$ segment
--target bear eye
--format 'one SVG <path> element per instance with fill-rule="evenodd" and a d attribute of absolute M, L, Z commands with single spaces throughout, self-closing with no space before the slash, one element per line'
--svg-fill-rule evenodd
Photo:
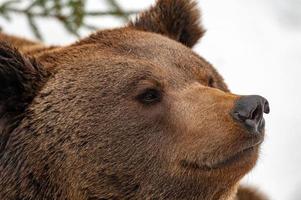
<path fill-rule="evenodd" d="M 210 87 L 214 87 L 214 82 L 215 84 L 213 77 L 210 76 L 208 80 L 208 86 Z"/>
<path fill-rule="evenodd" d="M 157 103 L 161 101 L 162 95 L 160 91 L 156 89 L 147 89 L 142 92 L 142 93 L 137 96 L 137 99 L 140 103 L 148 105 L 151 104 Z"/>

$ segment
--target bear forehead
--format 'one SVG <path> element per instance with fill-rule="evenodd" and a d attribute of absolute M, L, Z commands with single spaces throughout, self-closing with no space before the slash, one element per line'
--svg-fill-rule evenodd
<path fill-rule="evenodd" d="M 207 61 L 197 54 L 191 49 L 180 43 L 159 34 L 137 30 L 130 28 L 120 28 L 118 29 L 106 30 L 98 32 L 72 45 L 51 51 L 47 54 L 41 55 L 38 59 L 48 68 L 54 69 L 57 73 L 56 77 L 66 84 L 66 78 L 75 77 L 82 80 L 94 80 L 94 84 L 101 81 L 107 81 L 121 85 L 125 83 L 137 81 L 146 77 L 152 79 L 158 80 L 160 82 L 164 82 L 168 85 L 175 87 L 182 86 L 194 82 L 198 82 L 205 85 L 213 81 L 213 86 L 222 90 L 228 91 L 227 87 L 223 81 L 223 79 L 213 67 Z"/>
<path fill-rule="evenodd" d="M 173 40 L 155 33 L 140 31 L 128 28 L 123 28 L 121 29 L 107 30 L 96 33 L 72 46 L 73 49 L 66 49 L 66 51 L 78 66 L 87 65 L 96 67 L 100 70 L 111 68 L 117 70 L 136 71 L 138 74 L 143 72 L 159 74 L 166 77 L 172 75 L 174 79 L 178 76 L 189 78 L 202 79 L 213 73 L 211 65 L 189 48 Z"/>
<path fill-rule="evenodd" d="M 163 60 L 172 62 L 173 61 L 199 62 L 199 64 L 203 64 L 199 56 L 194 53 L 191 49 L 185 46 L 180 43 L 159 34 L 154 33 L 150 32 L 139 31 L 134 29 L 128 28 L 124 28 L 120 29 L 117 29 L 101 31 L 83 40 L 75 45 L 84 45 L 88 44 L 95 45 L 99 46 L 100 49 L 131 58 L 158 60 L 162 62 Z"/>

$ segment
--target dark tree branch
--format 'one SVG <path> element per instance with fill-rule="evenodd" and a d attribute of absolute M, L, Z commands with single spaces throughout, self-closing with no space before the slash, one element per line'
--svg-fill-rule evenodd
<path fill-rule="evenodd" d="M 116 0 L 102 0 L 109 6 L 110 10 L 104 11 L 88 11 L 85 9 L 86 1 L 84 0 L 55 0 L 51 1 L 45 0 L 35 0 L 31 1 L 27 0 L 22 0 L 29 3 L 26 8 L 20 8 L 20 0 L 8 0 L 1 4 L 0 5 L 0 16 L 7 20 L 11 20 L 11 14 L 15 13 L 23 15 L 27 18 L 29 26 L 34 34 L 37 38 L 42 39 L 42 35 L 36 22 L 36 18 L 52 18 L 56 20 L 62 24 L 68 32 L 74 35 L 79 36 L 79 30 L 82 28 L 86 28 L 90 30 L 95 30 L 98 28 L 86 23 L 84 19 L 87 17 L 94 17 L 111 16 L 121 18 L 128 21 L 130 15 L 137 13 L 139 11 L 124 11 L 119 5 Z"/>

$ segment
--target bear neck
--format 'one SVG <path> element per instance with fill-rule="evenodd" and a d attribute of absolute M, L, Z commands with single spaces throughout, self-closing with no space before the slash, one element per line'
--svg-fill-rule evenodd
<path fill-rule="evenodd" d="M 198 190 L 193 189 L 193 188 L 184 192 L 182 191 L 174 191 L 174 193 L 170 193 L 169 197 L 167 198 L 162 198 L 164 199 L 181 200 L 186 199 L 205 200 L 239 200 L 237 199 L 236 198 L 237 190 L 237 186 L 233 186 L 232 188 L 223 189 L 213 188 L 206 189 L 197 191 Z M 146 199 L 150 197 L 145 197 Z M 157 198 L 155 197 L 154 197 L 155 199 Z"/>
<path fill-rule="evenodd" d="M 145 187 L 141 186 L 140 190 L 137 193 L 135 199 L 162 199 L 181 200 L 185 199 L 204 200 L 239 200 L 236 198 L 237 190 L 238 192 L 239 183 L 236 183 L 231 186 L 223 187 L 218 184 L 214 184 L 210 183 L 208 184 L 204 183 L 200 184 L 190 183 L 191 184 L 186 184 L 182 182 L 170 181 L 166 180 L 166 182 L 160 184 L 160 183 L 156 185 L 151 182 L 145 181 Z"/>

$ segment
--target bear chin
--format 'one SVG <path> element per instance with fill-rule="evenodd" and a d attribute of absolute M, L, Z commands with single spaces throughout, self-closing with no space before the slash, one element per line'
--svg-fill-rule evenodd
<path fill-rule="evenodd" d="M 217 170 L 219 171 L 225 169 L 235 168 L 240 167 L 249 166 L 250 164 L 255 165 L 256 161 L 257 161 L 258 153 L 259 146 L 253 146 L 238 152 L 227 158 L 219 162 L 212 164 L 201 163 L 193 162 L 185 160 L 180 161 L 180 165 L 184 168 L 194 170 L 206 172 L 213 172 Z"/>

